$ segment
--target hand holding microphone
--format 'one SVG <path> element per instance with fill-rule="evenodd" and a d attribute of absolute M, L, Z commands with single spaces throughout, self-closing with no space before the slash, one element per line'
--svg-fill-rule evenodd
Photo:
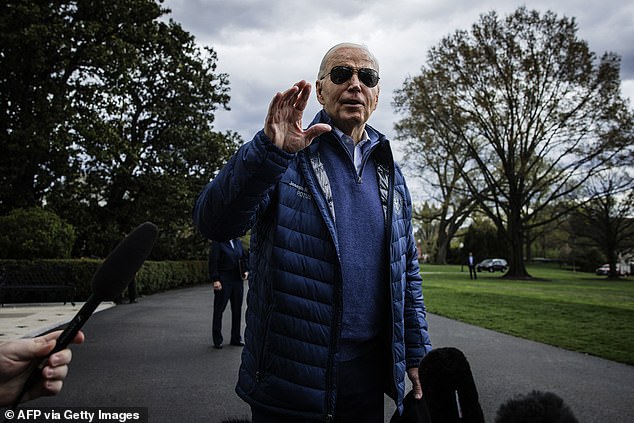
<path fill-rule="evenodd" d="M 32 371 L 12 405 L 12 409 L 17 408 L 25 393 L 31 389 L 42 377 L 42 371 L 46 366 L 51 355 L 63 350 L 77 337 L 80 330 L 97 307 L 102 301 L 111 300 L 122 292 L 138 271 L 150 253 L 158 235 L 158 228 L 152 222 L 145 222 L 139 226 L 120 242 L 104 261 L 93 276 L 91 283 L 92 293 L 86 302 L 56 340 L 55 346 Z"/>
<path fill-rule="evenodd" d="M 48 357 L 47 363 L 42 372 L 42 380 L 24 393 L 23 400 L 27 401 L 45 395 L 54 395 L 60 392 L 65 378 L 68 372 L 68 366 L 72 357 L 71 349 L 65 349 L 51 355 L 51 351 L 55 348 L 56 340 L 63 331 L 59 330 L 38 337 L 13 340 L 0 344 L 0 407 L 11 405 L 19 394 L 35 363 L 44 357 Z M 78 345 L 84 341 L 84 335 L 80 330 L 72 342 Z"/>

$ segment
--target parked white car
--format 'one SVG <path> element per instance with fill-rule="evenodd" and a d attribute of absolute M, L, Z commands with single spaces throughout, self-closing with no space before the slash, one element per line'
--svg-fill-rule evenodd
<path fill-rule="evenodd" d="M 617 273 L 621 276 L 627 276 L 631 274 L 631 270 L 629 265 L 623 266 L 619 263 L 616 263 L 616 269 Z M 598 275 L 608 275 L 609 273 L 609 264 L 604 264 L 596 269 L 595 272 Z"/>

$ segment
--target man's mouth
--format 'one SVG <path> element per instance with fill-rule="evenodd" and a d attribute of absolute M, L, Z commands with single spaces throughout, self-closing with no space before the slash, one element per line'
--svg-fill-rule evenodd
<path fill-rule="evenodd" d="M 344 100 L 341 102 L 345 105 L 360 106 L 364 105 L 363 104 L 361 101 L 353 99 L 347 99 L 349 100 Z"/>

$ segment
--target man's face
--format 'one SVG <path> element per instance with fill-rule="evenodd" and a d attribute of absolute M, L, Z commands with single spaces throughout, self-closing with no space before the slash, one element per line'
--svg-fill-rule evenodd
<path fill-rule="evenodd" d="M 355 71 L 350 79 L 340 84 L 333 83 L 329 74 L 316 82 L 316 91 L 318 100 L 328 114 L 333 120 L 337 127 L 350 135 L 350 131 L 357 127 L 362 127 L 367 121 L 372 113 L 377 107 L 380 89 L 378 84 L 372 88 L 365 85 L 359 78 L 359 73 Z M 370 57 L 364 50 L 351 47 L 344 47 L 335 51 L 328 59 L 325 69 L 326 73 L 330 72 L 334 66 L 346 66 L 357 70 L 363 68 L 375 68 Z"/>

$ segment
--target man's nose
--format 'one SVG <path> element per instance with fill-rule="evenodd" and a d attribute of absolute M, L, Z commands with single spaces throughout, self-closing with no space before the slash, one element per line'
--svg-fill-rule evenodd
<path fill-rule="evenodd" d="M 349 81 L 349 88 L 356 88 L 356 87 L 360 88 L 361 82 L 359 78 L 358 71 L 355 70 L 352 75 Z"/>

